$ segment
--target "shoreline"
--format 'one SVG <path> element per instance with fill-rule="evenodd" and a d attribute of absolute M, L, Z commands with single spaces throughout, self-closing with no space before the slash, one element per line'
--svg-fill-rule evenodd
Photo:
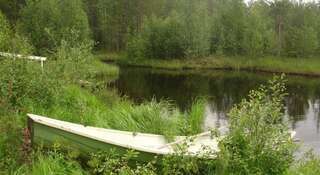
<path fill-rule="evenodd" d="M 320 77 L 320 58 L 283 58 L 269 57 L 259 58 L 231 57 L 209 57 L 203 58 L 181 59 L 164 60 L 150 59 L 145 59 L 131 60 L 121 56 L 115 57 L 113 53 L 111 58 L 106 54 L 104 58 L 100 57 L 103 62 L 108 63 L 113 63 L 124 66 L 146 68 L 156 69 L 163 70 L 214 70 L 237 71 L 260 72 L 262 73 L 279 74 L 283 73 L 289 75 L 297 76 L 314 77 Z"/>
<path fill-rule="evenodd" d="M 151 69 L 162 70 L 172 71 L 187 70 L 193 70 L 202 71 L 200 70 L 209 71 L 216 71 L 214 70 L 221 71 L 236 71 L 255 72 L 259 73 L 276 74 L 281 74 L 283 73 L 287 75 L 295 76 L 314 77 L 314 78 L 319 77 L 320 79 L 320 73 L 308 73 L 288 72 L 284 72 L 272 70 L 263 69 L 249 68 L 240 68 L 238 69 L 230 67 L 213 67 L 195 68 L 189 67 L 175 68 L 159 67 L 155 67 L 151 65 L 146 65 L 132 64 L 128 64 L 120 63 L 116 61 L 108 61 L 104 63 L 113 63 L 120 66 L 132 67 L 139 68 Z"/>

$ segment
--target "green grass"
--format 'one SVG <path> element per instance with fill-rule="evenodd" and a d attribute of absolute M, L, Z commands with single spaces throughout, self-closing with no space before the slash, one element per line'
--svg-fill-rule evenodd
<path fill-rule="evenodd" d="M 185 118 L 185 114 L 182 113 L 165 101 L 159 102 L 154 101 L 136 105 L 129 101 L 124 99 L 118 99 L 117 97 L 111 96 L 107 99 L 102 99 L 94 95 L 88 91 L 77 86 L 72 85 L 64 87 L 62 93 L 57 98 L 57 100 L 51 108 L 35 108 L 29 107 L 30 112 L 72 122 L 93 126 L 123 130 L 158 134 L 162 134 L 168 136 L 183 134 L 184 122 Z"/>
<path fill-rule="evenodd" d="M 287 175 L 319 175 L 320 173 L 320 158 L 313 155 L 307 155 L 306 158 L 304 158 L 298 162 L 293 165 L 288 171 L 286 174 Z"/>
<path fill-rule="evenodd" d="M 320 76 L 320 58 L 297 58 L 275 57 L 270 56 L 266 57 L 252 58 L 240 56 L 229 57 L 223 56 L 211 56 L 204 58 L 175 59 L 168 60 L 152 59 L 133 59 L 125 58 L 123 54 L 118 56 L 115 60 L 118 64 L 125 65 L 147 67 L 161 69 L 220 69 L 243 70 L 247 70 L 267 72 L 278 73 L 296 74 L 303 75 L 316 76 Z"/>
<path fill-rule="evenodd" d="M 115 79 L 118 75 L 119 71 L 118 67 L 113 65 L 101 63 L 99 60 L 94 60 L 88 67 L 86 71 L 88 71 L 93 73 L 99 76 L 110 77 L 114 77 Z"/>
<path fill-rule="evenodd" d="M 120 53 L 118 52 L 110 52 L 101 50 L 99 51 L 94 52 L 95 57 L 100 60 L 103 61 L 107 61 L 107 62 L 109 61 L 114 62 L 112 61 L 120 60 L 123 56 L 124 58 L 125 53 L 121 52 Z"/>
<path fill-rule="evenodd" d="M 197 99 L 192 105 L 189 114 L 188 118 L 189 122 L 190 132 L 192 134 L 197 134 L 202 132 L 203 130 L 203 125 L 205 113 L 204 107 L 205 109 L 205 101 L 202 99 Z"/>
<path fill-rule="evenodd" d="M 39 64 L 31 62 L 13 62 L 7 61 L 0 65 L 0 72 L 6 72 L 6 74 L 0 74 L 0 97 L 0 101 L 0 174 L 29 174 L 33 175 L 44 174 L 86 174 L 79 162 L 69 157 L 65 154 L 55 153 L 52 154 L 45 151 L 32 154 L 26 155 L 23 144 L 24 142 L 22 133 L 26 120 L 26 113 L 33 113 L 71 122 L 100 127 L 139 132 L 162 134 L 171 140 L 174 135 L 196 134 L 202 131 L 205 104 L 203 100 L 199 99 L 194 102 L 189 112 L 183 113 L 166 101 L 157 102 L 153 101 L 140 104 L 135 104 L 127 99 L 119 97 L 116 93 L 105 88 L 97 90 L 91 87 L 79 86 L 78 80 L 89 80 L 94 86 L 101 81 L 105 80 L 109 81 L 108 77 L 116 77 L 118 73 L 118 68 L 98 62 L 93 62 L 75 67 L 72 61 L 65 61 L 59 62 L 49 61 L 46 65 L 45 73 L 39 73 L 41 70 Z M 310 163 L 301 165 L 297 172 L 310 172 L 310 174 L 318 172 L 318 159 L 314 159 Z M 170 64 L 175 70 L 185 63 L 180 60 L 173 60 L 174 64 Z M 188 163 L 178 159 L 177 164 Z M 170 62 L 163 61 L 163 63 L 169 65 Z M 293 168 L 292 172 L 296 172 Z"/>
<path fill-rule="evenodd" d="M 0 174 L 7 174 L 18 170 L 17 174 L 23 174 L 25 166 L 31 169 L 27 174 L 35 174 L 52 173 L 54 169 L 61 170 L 61 174 L 64 174 L 63 163 L 60 158 L 47 156 L 41 156 L 37 158 L 31 167 L 24 164 L 26 160 L 24 156 L 23 145 L 23 137 L 21 133 L 26 123 L 26 113 L 32 113 L 81 124 L 99 127 L 139 132 L 159 134 L 165 135 L 169 140 L 175 135 L 181 135 L 188 134 L 184 128 L 189 128 L 190 122 L 186 119 L 196 117 L 194 112 L 189 118 L 187 113 L 183 113 L 166 101 L 157 102 L 153 101 L 140 104 L 135 104 L 127 99 L 121 98 L 114 92 L 104 88 L 96 90 L 91 87 L 81 86 L 77 83 L 79 79 L 87 80 L 87 77 L 94 85 L 102 80 L 105 85 L 105 77 L 116 77 L 118 69 L 113 66 L 104 64 L 97 62 L 92 62 L 87 65 L 76 65 L 86 70 L 77 70 L 70 61 L 61 62 L 47 61 L 44 72 L 39 74 L 41 71 L 40 65 L 34 62 L 14 61 L 7 61 L 0 65 L 0 72 L 6 72 L 6 74 L 1 74 L 1 88 L 0 97 L 6 97 L 0 100 L 0 129 L 1 133 L 0 142 Z M 197 132 L 200 126 L 196 126 L 194 122 L 191 126 Z M 23 165 L 20 169 L 17 168 Z"/>
<path fill-rule="evenodd" d="M 14 171 L 12 174 L 21 175 L 82 175 L 89 174 L 84 171 L 79 163 L 59 152 L 55 151 L 50 151 L 46 153 L 42 152 L 39 152 L 35 153 L 33 163 L 31 167 L 31 168 L 25 165 Z"/>

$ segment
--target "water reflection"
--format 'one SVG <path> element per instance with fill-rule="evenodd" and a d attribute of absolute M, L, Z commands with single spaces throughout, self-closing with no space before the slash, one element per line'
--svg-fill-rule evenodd
<path fill-rule="evenodd" d="M 208 101 L 206 108 L 206 114 L 204 124 L 204 128 L 217 127 L 223 127 L 227 125 L 227 114 L 234 104 L 238 104 L 242 99 L 246 97 L 250 90 L 255 89 L 261 84 L 265 83 L 273 76 L 270 74 L 261 74 L 245 72 L 207 71 L 171 71 L 155 70 L 138 68 L 122 67 L 120 70 L 120 74 L 119 78 L 114 85 L 118 90 L 120 94 L 127 96 L 138 103 L 144 100 L 150 100 L 154 98 L 157 100 L 164 99 L 170 100 L 178 106 L 182 110 L 188 110 L 193 101 L 198 97 L 207 97 Z M 286 108 L 285 112 L 286 116 L 290 123 L 291 127 L 297 131 L 297 136 L 302 140 L 310 145 L 320 153 L 320 117 L 319 113 L 320 103 L 320 79 L 316 78 L 309 78 L 303 77 L 289 76 L 287 85 L 289 95 L 286 99 L 285 104 Z"/>

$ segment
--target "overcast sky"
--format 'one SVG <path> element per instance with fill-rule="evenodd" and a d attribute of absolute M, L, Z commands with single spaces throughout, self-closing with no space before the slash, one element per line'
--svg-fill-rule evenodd
<path fill-rule="evenodd" d="M 309 2 L 316 1 L 316 2 L 320 0 L 301 0 L 304 2 Z M 246 2 L 250 2 L 252 0 L 245 0 Z M 296 0 L 294 1 L 298 1 L 300 0 Z"/>

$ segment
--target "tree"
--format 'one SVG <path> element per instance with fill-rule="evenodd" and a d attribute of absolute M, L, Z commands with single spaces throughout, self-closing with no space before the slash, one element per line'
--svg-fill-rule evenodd
<path fill-rule="evenodd" d="M 286 26 L 284 36 L 285 41 L 284 46 L 284 50 L 287 55 L 293 57 L 306 57 L 314 55 L 318 46 L 317 29 L 318 31 L 317 25 L 317 21 L 312 12 L 313 9 L 309 8 L 306 4 L 296 3 L 292 5 L 292 6 L 287 16 Z"/>
<path fill-rule="evenodd" d="M 18 19 L 20 15 L 19 14 L 20 10 L 25 4 L 25 0 L 0 0 L 0 9 L 7 17 L 11 22 L 16 22 Z"/>
<path fill-rule="evenodd" d="M 229 55 L 234 55 L 243 54 L 243 48 L 242 46 L 244 41 L 245 23 L 246 17 L 245 19 L 246 6 L 242 0 L 229 0 L 221 1 L 223 0 L 218 0 L 216 7 L 217 11 L 216 10 L 217 15 L 213 19 L 212 35 L 211 42 L 211 49 L 214 54 L 221 53 Z"/>
<path fill-rule="evenodd" d="M 7 20 L 4 15 L 3 15 L 1 11 L 0 12 L 0 52 L 3 51 L 9 50 L 8 49 L 8 42 L 10 38 L 11 33 L 9 24 Z"/>
<path fill-rule="evenodd" d="M 266 3 L 262 1 L 256 1 L 250 4 L 246 18 L 247 18 L 245 25 L 246 25 L 245 30 L 245 35 L 243 44 L 243 48 L 245 52 L 246 55 L 253 56 L 263 56 L 268 54 L 272 54 L 275 46 L 275 42 L 274 39 L 275 33 L 273 29 L 272 28 L 272 22 L 268 16 L 268 7 Z"/>
<path fill-rule="evenodd" d="M 162 59 L 171 58 L 181 58 L 185 57 L 186 51 L 185 39 L 183 33 L 183 25 L 177 13 L 173 13 L 169 16 L 164 18 L 159 18 L 154 16 L 148 19 L 145 25 L 141 34 L 144 44 L 142 45 L 144 52 L 144 56 L 148 58 L 158 58 Z"/>
<path fill-rule="evenodd" d="M 280 56 L 282 51 L 284 42 L 283 43 L 284 37 L 283 33 L 286 21 L 285 21 L 287 17 L 289 9 L 290 9 L 291 5 L 290 1 L 288 0 L 274 0 L 270 5 L 271 10 L 271 14 L 269 15 L 272 15 L 274 19 L 276 34 L 277 32 L 277 55 Z"/>
<path fill-rule="evenodd" d="M 24 9 L 22 9 L 22 14 L 21 25 L 20 29 L 22 33 L 29 37 L 34 45 L 38 50 L 38 52 L 42 53 L 54 50 L 60 44 L 61 40 L 72 40 L 72 38 L 75 34 L 79 35 L 77 42 L 81 42 L 88 39 L 90 35 L 90 29 L 86 13 L 83 8 L 82 0 L 59 1 L 61 0 L 28 0 Z"/>
<path fill-rule="evenodd" d="M 185 55 L 188 57 L 198 57 L 207 56 L 210 51 L 210 31 L 209 14 L 209 10 L 207 6 L 207 1 L 203 0 L 198 1 L 188 0 L 179 0 L 177 6 L 178 12 L 181 17 L 180 19 L 183 27 L 182 33 L 186 39 L 186 47 Z"/>
<path fill-rule="evenodd" d="M 163 6 L 163 10 L 167 12 L 170 11 L 169 14 L 164 15 L 154 15 L 146 20 L 141 31 L 134 33 L 128 45 L 128 56 L 139 57 L 156 58 L 164 59 L 171 58 L 199 57 L 208 55 L 210 50 L 210 29 L 208 12 L 206 1 L 202 0 L 196 3 L 195 1 L 191 0 L 186 1 L 178 0 L 176 1 L 168 2 Z M 177 9 L 175 10 L 169 11 L 172 9 Z"/>
<path fill-rule="evenodd" d="M 100 47 L 110 50 L 115 51 L 121 51 L 126 49 L 127 44 L 130 34 L 140 32 L 142 29 L 145 18 L 150 17 L 153 15 L 157 16 L 161 16 L 165 0 L 156 0 L 158 1 L 150 0 L 120 0 L 116 1 L 112 0 L 97 0 L 97 5 L 96 7 L 97 15 L 98 40 L 100 43 Z"/>

